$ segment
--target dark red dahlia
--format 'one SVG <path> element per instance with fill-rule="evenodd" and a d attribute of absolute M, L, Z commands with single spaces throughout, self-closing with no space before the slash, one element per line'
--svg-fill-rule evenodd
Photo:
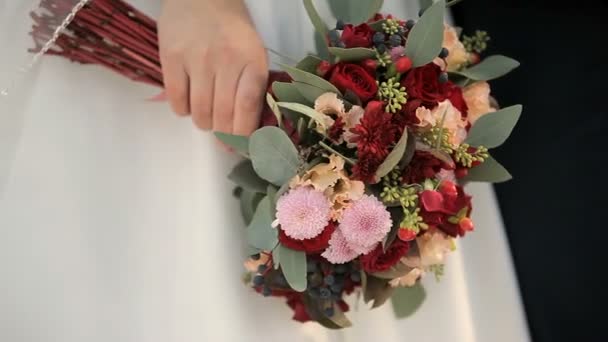
<path fill-rule="evenodd" d="M 279 229 L 279 236 L 278 234 L 279 242 L 284 246 L 294 250 L 303 251 L 309 253 L 319 253 L 325 250 L 328 246 L 329 241 L 333 233 L 336 228 L 336 223 L 330 222 L 321 234 L 311 239 L 300 240 L 296 240 L 286 235 L 282 229 Z"/>
<path fill-rule="evenodd" d="M 396 143 L 400 129 L 393 121 L 392 114 L 384 112 L 384 104 L 379 101 L 372 101 L 367 106 L 363 117 L 358 125 L 350 130 L 355 136 L 352 142 L 357 144 L 358 163 L 353 168 L 354 177 L 365 182 L 374 183 L 374 173 L 387 156 L 391 147 Z"/>
<path fill-rule="evenodd" d="M 345 121 L 341 118 L 343 117 L 338 117 L 334 122 L 334 123 L 329 129 L 327 134 L 330 139 L 334 141 L 339 141 L 341 136 L 344 132 Z"/>
<path fill-rule="evenodd" d="M 448 170 L 452 170 L 453 166 L 446 163 L 434 156 L 429 152 L 417 150 L 415 153 L 413 158 L 408 166 L 404 170 L 402 174 L 403 182 L 405 184 L 410 184 L 421 183 L 426 179 L 435 177 L 435 175 L 443 169 Z"/>
<path fill-rule="evenodd" d="M 397 263 L 402 257 L 406 255 L 409 250 L 409 243 L 396 238 L 386 252 L 384 252 L 382 244 L 378 244 L 376 248 L 367 254 L 360 257 L 361 266 L 363 270 L 370 273 L 386 271 Z"/>

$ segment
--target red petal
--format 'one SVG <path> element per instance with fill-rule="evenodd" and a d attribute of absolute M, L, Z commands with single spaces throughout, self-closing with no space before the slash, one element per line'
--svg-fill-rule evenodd
<path fill-rule="evenodd" d="M 420 194 L 420 199 L 423 206 L 425 210 L 433 212 L 434 211 L 443 211 L 444 198 L 442 194 L 436 191 L 426 190 Z"/>

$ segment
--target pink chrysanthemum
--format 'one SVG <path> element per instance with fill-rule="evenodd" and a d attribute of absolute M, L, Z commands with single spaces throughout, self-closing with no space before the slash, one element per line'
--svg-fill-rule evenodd
<path fill-rule="evenodd" d="M 277 203 L 277 220 L 286 235 L 296 240 L 312 239 L 320 234 L 328 224 L 330 219 L 331 211 L 330 203 L 323 193 L 315 190 L 309 187 L 300 187 L 290 191 L 286 194 L 280 197 Z"/>
<path fill-rule="evenodd" d="M 356 258 L 360 254 L 355 251 L 351 249 L 348 243 L 339 229 L 337 229 L 333 234 L 329 241 L 329 247 L 320 255 L 333 264 L 343 264 L 352 260 Z"/>
<path fill-rule="evenodd" d="M 359 200 L 355 202 L 352 206 L 345 210 L 339 228 L 351 249 L 360 254 L 364 254 L 368 252 L 389 233 L 392 226 L 392 221 L 389 213 L 384 205 L 374 196 L 365 195 Z"/>

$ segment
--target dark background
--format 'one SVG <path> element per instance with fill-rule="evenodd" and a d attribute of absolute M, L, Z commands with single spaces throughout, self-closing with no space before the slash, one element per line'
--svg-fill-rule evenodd
<path fill-rule="evenodd" d="M 608 250 L 608 200 L 607 171 L 608 153 L 608 88 L 605 81 L 608 77 L 608 1 L 562 1 L 506 0 L 467 0 L 453 7 L 456 22 L 469 35 L 476 29 L 487 30 L 492 39 L 488 54 L 505 54 L 523 63 L 519 69 L 504 78 L 491 82 L 492 91 L 502 105 L 523 104 L 524 110 L 522 118 L 508 143 L 494 153 L 496 158 L 506 166 L 516 178 L 496 188 L 516 267 L 533 341 L 608 341 L 608 310 L 605 257 Z"/>

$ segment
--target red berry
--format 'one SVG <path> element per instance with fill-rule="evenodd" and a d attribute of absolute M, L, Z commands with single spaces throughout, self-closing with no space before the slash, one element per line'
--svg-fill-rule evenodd
<path fill-rule="evenodd" d="M 407 242 L 411 241 L 415 239 L 417 235 L 416 232 L 406 227 L 401 227 L 398 232 L 398 235 L 399 239 L 405 242 Z"/>
<path fill-rule="evenodd" d="M 480 58 L 479 54 L 475 53 L 470 53 L 469 58 L 470 63 L 474 65 L 479 63 L 480 62 Z"/>
<path fill-rule="evenodd" d="M 363 61 L 361 65 L 368 71 L 371 72 L 375 72 L 375 71 L 377 68 L 377 61 L 373 59 L 367 59 Z"/>
<path fill-rule="evenodd" d="M 461 179 L 467 176 L 468 174 L 468 169 L 466 168 L 457 168 L 455 171 L 455 176 L 457 179 Z"/>
<path fill-rule="evenodd" d="M 400 73 L 404 73 L 411 69 L 412 65 L 412 61 L 409 57 L 403 56 L 398 59 L 395 63 L 396 70 Z"/>
<path fill-rule="evenodd" d="M 331 68 L 331 64 L 327 61 L 321 61 L 317 67 L 317 75 L 321 77 L 324 77 L 330 69 Z"/>
<path fill-rule="evenodd" d="M 458 194 L 458 190 L 456 184 L 453 182 L 448 180 L 444 180 L 439 187 L 439 191 L 445 195 L 450 196 L 457 196 Z"/>
<path fill-rule="evenodd" d="M 460 228 L 468 232 L 468 231 L 472 231 L 474 230 L 474 226 L 473 222 L 470 218 L 466 217 L 464 218 L 462 218 L 459 223 Z"/>

